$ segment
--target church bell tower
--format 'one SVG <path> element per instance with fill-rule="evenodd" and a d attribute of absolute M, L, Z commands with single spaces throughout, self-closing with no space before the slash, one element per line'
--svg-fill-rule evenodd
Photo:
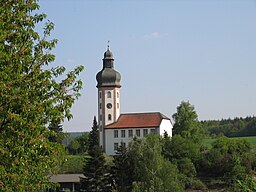
<path fill-rule="evenodd" d="M 120 114 L 120 87 L 121 87 L 120 83 L 121 77 L 120 73 L 115 70 L 114 67 L 114 61 L 112 52 L 110 51 L 108 46 L 107 50 L 104 54 L 103 63 L 103 67 L 101 71 L 97 73 L 96 78 L 97 82 L 98 94 L 98 114 L 99 136 L 99 144 L 105 152 L 105 126 L 115 122 L 119 118 Z"/>

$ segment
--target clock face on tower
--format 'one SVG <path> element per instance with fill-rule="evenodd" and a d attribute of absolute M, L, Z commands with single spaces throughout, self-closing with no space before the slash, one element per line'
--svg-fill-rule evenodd
<path fill-rule="evenodd" d="M 112 104 L 110 103 L 108 103 L 107 106 L 108 109 L 111 109 L 112 108 Z"/>

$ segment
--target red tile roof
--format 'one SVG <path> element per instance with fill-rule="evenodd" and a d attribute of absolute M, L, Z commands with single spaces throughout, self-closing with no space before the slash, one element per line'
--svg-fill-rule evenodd
<path fill-rule="evenodd" d="M 152 127 L 156 127 L 160 126 L 162 119 L 166 119 L 170 120 L 169 118 L 162 114 L 158 112 L 154 112 L 156 113 L 135 113 L 125 114 L 121 114 L 117 121 L 113 123 L 106 126 L 107 129 L 124 128 L 135 128 Z"/>

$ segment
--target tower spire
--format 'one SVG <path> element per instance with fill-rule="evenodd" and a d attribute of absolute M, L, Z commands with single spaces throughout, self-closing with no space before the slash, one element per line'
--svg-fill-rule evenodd
<path fill-rule="evenodd" d="M 108 40 L 107 45 L 107 50 L 109 50 L 110 44 L 110 40 Z"/>

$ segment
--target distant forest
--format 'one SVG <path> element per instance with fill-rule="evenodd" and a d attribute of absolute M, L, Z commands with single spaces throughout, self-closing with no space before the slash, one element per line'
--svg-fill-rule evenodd
<path fill-rule="evenodd" d="M 201 121 L 202 128 L 203 128 L 210 137 L 214 137 L 223 135 L 229 137 L 235 137 L 252 136 L 256 136 L 256 117 L 252 116 L 254 117 L 238 118 L 231 119 L 213 120 Z"/>

